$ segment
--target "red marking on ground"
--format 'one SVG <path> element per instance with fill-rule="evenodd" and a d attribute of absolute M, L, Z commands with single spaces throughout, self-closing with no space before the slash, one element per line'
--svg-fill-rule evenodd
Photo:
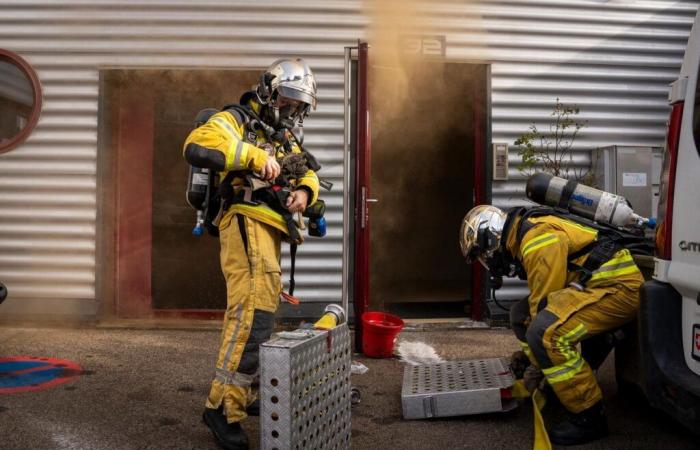
<path fill-rule="evenodd" d="M 41 362 L 46 363 L 46 365 L 10 372 L 10 376 L 15 376 L 55 369 L 61 369 L 60 374 L 50 380 L 34 385 L 0 388 L 0 395 L 27 392 L 34 392 L 43 390 L 63 384 L 75 381 L 81 375 L 82 371 L 81 366 L 72 361 L 54 358 L 49 358 L 22 355 L 10 357 L 0 358 L 0 363 L 7 362 Z"/>

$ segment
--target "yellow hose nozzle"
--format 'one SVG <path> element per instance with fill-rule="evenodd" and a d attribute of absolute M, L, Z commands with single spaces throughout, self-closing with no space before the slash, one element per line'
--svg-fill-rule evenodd
<path fill-rule="evenodd" d="M 346 319 L 344 310 L 338 305 L 334 304 L 331 304 L 325 307 L 324 314 L 314 325 L 314 328 L 324 330 L 328 330 L 332 329 L 341 324 L 345 322 Z"/>
<path fill-rule="evenodd" d="M 327 330 L 334 329 L 337 325 L 337 317 L 332 313 L 326 313 L 314 324 L 314 328 L 318 329 Z"/>

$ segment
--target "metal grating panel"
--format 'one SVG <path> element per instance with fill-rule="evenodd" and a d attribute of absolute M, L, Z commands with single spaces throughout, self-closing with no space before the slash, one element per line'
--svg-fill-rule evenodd
<path fill-rule="evenodd" d="M 423 365 L 409 365 L 405 366 L 402 393 L 403 416 L 407 419 L 414 419 L 463 415 L 502 411 L 512 408 L 512 403 L 504 403 L 501 397 L 501 389 L 509 389 L 515 381 L 506 360 L 501 358 L 461 361 L 451 361 L 437 364 Z"/>
<path fill-rule="evenodd" d="M 330 331 L 302 330 L 295 332 L 306 336 L 300 339 L 288 339 L 285 334 L 280 334 L 261 346 L 260 354 L 261 368 L 260 396 L 261 400 L 261 445 L 262 449 L 293 450 L 327 450 L 346 449 L 350 447 L 351 427 L 351 410 L 350 379 L 351 355 L 350 332 L 346 323 Z"/>

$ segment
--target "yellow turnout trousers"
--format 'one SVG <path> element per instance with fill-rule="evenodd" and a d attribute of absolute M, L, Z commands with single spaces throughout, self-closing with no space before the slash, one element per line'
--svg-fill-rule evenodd
<path fill-rule="evenodd" d="M 643 278 L 629 250 L 619 249 L 612 257 L 590 273 L 590 277 L 582 290 L 571 283 L 580 280 L 578 271 L 568 269 L 571 262 L 581 266 L 591 253 L 579 256 L 574 261 L 569 261 L 570 256 L 578 253 L 598 240 L 598 231 L 556 216 L 544 216 L 527 219 L 529 228 L 520 238 L 518 231 L 520 224 L 513 226 L 507 235 L 507 247 L 513 256 L 520 260 L 526 273 L 530 295 L 511 309 L 511 322 L 515 334 L 532 363 L 539 366 L 562 404 L 571 412 L 577 413 L 589 408 L 602 399 L 601 392 L 589 363 L 585 361 L 578 347 L 579 342 L 618 328 L 635 318 L 639 303 L 638 294 Z"/>
<path fill-rule="evenodd" d="M 548 297 L 547 306 L 537 314 L 527 330 L 526 337 L 529 349 L 540 367 L 548 382 L 564 406 L 573 413 L 578 413 L 593 406 L 602 399 L 602 394 L 592 369 L 582 356 L 578 346 L 581 341 L 620 327 L 635 318 L 638 307 L 638 287 L 627 283 L 603 288 L 587 289 L 583 292 L 573 288 L 567 288 L 551 293 Z"/>
<path fill-rule="evenodd" d="M 222 405 L 229 424 L 246 418 L 245 408 L 255 400 L 256 394 L 252 392 L 251 385 L 259 371 L 259 345 L 269 338 L 274 326 L 274 317 L 282 288 L 280 262 L 281 231 L 272 226 L 230 211 L 223 218 L 220 223 L 221 265 L 227 288 L 227 304 L 215 374 L 205 407 L 216 409 Z"/>

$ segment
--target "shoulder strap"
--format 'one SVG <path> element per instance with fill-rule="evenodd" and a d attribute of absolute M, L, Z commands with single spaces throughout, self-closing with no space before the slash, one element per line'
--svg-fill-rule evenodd
<path fill-rule="evenodd" d="M 255 113 L 250 107 L 246 105 L 236 104 L 230 104 L 232 105 L 227 105 L 221 110 L 233 114 L 236 119 L 239 120 L 241 126 L 245 126 L 252 119 L 256 117 Z"/>
<path fill-rule="evenodd" d="M 568 256 L 568 265 L 567 270 L 579 273 L 578 285 L 582 287 L 589 281 L 595 271 L 608 261 L 620 250 L 624 247 L 621 236 L 607 235 L 593 242 L 585 247 L 580 251 Z M 582 265 L 578 266 L 571 261 L 573 261 L 584 254 L 584 250 L 588 250 L 588 256 Z"/>
<path fill-rule="evenodd" d="M 320 171 L 322 167 L 318 162 L 314 155 L 307 150 L 302 144 L 301 140 L 297 137 L 293 130 L 288 130 L 291 137 L 305 155 L 306 157 L 307 165 L 312 171 L 316 172 Z"/>
<path fill-rule="evenodd" d="M 531 222 L 527 219 L 549 215 L 554 215 L 552 208 L 542 207 L 532 207 L 530 208 L 522 208 L 526 211 L 523 212 L 517 233 L 516 238 L 518 242 L 521 242 L 525 234 L 532 229 L 536 225 Z"/>
<path fill-rule="evenodd" d="M 506 252 L 506 246 L 508 237 L 511 229 L 516 218 L 520 216 L 526 212 L 527 208 L 523 207 L 514 207 L 507 211 L 507 217 L 503 229 L 501 239 L 501 250 Z"/>
<path fill-rule="evenodd" d="M 297 250 L 298 244 L 290 244 L 290 271 L 289 290 L 289 294 L 292 295 L 294 294 L 295 284 L 295 267 Z"/>

